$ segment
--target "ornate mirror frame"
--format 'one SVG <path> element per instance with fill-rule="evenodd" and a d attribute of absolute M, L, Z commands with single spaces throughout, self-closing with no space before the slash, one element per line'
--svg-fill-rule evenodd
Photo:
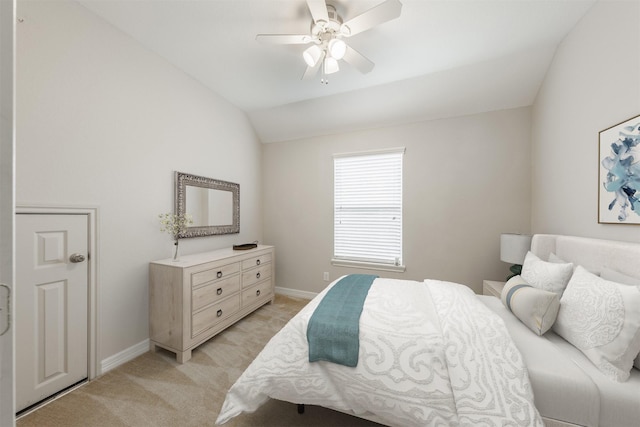
<path fill-rule="evenodd" d="M 191 186 L 224 191 L 230 191 L 232 194 L 232 220 L 232 224 L 219 225 L 197 226 L 188 227 L 187 230 L 179 235 L 180 238 L 200 237 L 204 236 L 230 234 L 239 233 L 240 223 L 239 184 L 175 171 L 175 213 L 182 216 L 186 213 L 187 199 L 186 201 L 187 186 Z"/>

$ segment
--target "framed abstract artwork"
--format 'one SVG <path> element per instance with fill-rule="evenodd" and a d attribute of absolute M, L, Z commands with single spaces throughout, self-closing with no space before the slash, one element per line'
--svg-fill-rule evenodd
<path fill-rule="evenodd" d="M 605 224 L 640 224 L 640 114 L 623 122 L 599 132 L 599 161 L 598 222 Z"/>

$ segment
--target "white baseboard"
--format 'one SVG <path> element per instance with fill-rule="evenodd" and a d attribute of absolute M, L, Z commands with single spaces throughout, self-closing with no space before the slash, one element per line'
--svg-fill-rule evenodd
<path fill-rule="evenodd" d="M 310 300 L 319 294 L 316 293 L 305 291 L 298 290 L 289 288 L 275 287 L 275 293 L 296 298 L 308 299 Z"/>
<path fill-rule="evenodd" d="M 101 361 L 101 367 L 100 374 L 104 374 L 109 371 L 149 351 L 150 341 L 151 340 L 147 339 Z"/>

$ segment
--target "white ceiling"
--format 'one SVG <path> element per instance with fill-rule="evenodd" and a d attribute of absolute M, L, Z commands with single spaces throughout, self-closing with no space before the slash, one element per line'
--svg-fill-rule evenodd
<path fill-rule="evenodd" d="M 276 46 L 255 42 L 256 34 L 305 34 L 309 32 L 311 16 L 304 0 L 77 0 L 83 5 L 210 88 L 246 113 L 263 142 L 281 141 L 416 121 L 531 105 L 558 45 L 596 0 L 401 0 L 403 7 L 399 18 L 347 39 L 347 43 L 375 63 L 373 71 L 364 75 L 342 62 L 340 72 L 330 75 L 328 86 L 321 84 L 320 79 L 300 80 L 306 66 L 301 57 L 304 45 Z M 328 0 L 346 20 L 378 4 L 383 0 Z"/>

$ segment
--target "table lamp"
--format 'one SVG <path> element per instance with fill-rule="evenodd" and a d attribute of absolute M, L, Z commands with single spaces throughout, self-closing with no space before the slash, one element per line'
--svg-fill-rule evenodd
<path fill-rule="evenodd" d="M 532 235 L 514 234 L 507 233 L 505 234 L 501 234 L 500 243 L 500 257 L 501 261 L 514 264 L 510 267 L 511 275 L 506 279 L 508 280 L 512 277 L 521 274 L 522 267 L 526 254 L 530 250 Z"/>

